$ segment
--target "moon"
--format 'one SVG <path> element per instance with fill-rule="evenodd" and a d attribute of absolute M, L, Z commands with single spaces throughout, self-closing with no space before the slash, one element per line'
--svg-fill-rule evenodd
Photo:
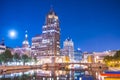
<path fill-rule="evenodd" d="M 10 30 L 9 33 L 9 37 L 12 38 L 16 38 L 17 34 L 15 30 Z"/>

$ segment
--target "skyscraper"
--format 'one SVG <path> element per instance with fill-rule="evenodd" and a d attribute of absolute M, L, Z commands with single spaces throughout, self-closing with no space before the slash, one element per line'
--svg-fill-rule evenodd
<path fill-rule="evenodd" d="M 43 32 L 42 30 L 43 38 L 44 43 L 45 41 L 48 42 L 44 44 L 47 45 L 48 51 L 47 49 L 48 53 L 46 51 L 47 54 L 54 55 L 59 55 L 60 51 L 60 34 L 59 21 L 58 17 L 54 11 L 53 10 L 52 8 L 46 17 L 46 23 L 44 27 L 43 25 Z"/>
<path fill-rule="evenodd" d="M 72 40 L 73 39 L 68 38 L 64 41 L 63 48 L 63 53 L 64 55 L 69 56 L 70 60 L 72 61 L 74 58 L 74 44 Z"/>
<path fill-rule="evenodd" d="M 41 36 L 40 34 L 41 38 L 37 38 L 38 36 L 37 37 L 33 37 L 32 40 L 32 50 L 33 52 L 31 53 L 36 54 L 39 56 L 53 56 L 60 55 L 60 32 L 59 21 L 58 17 L 52 8 L 51 9 L 48 13 L 46 17 L 45 26 L 44 24 L 42 28 L 42 32 Z"/>

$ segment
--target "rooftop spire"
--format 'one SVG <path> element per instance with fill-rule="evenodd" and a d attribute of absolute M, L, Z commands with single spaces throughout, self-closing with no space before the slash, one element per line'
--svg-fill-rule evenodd
<path fill-rule="evenodd" d="M 71 40 L 69 36 L 66 40 L 68 41 L 72 41 L 72 38 Z"/>
<path fill-rule="evenodd" d="M 1 40 L 0 45 L 5 45 L 4 42 L 4 38 L 2 38 L 2 42 Z"/>
<path fill-rule="evenodd" d="M 29 47 L 28 37 L 27 30 L 25 32 L 25 40 L 23 42 L 23 47 Z"/>
<path fill-rule="evenodd" d="M 29 39 L 28 38 L 27 29 L 25 32 L 25 40 Z"/>
<path fill-rule="evenodd" d="M 53 10 L 53 5 L 51 5 L 50 8 L 50 10 Z"/>
<path fill-rule="evenodd" d="M 55 11 L 54 13 L 53 5 L 51 5 L 50 10 L 48 14 L 52 15 L 50 14 L 52 14 L 56 15 Z"/>

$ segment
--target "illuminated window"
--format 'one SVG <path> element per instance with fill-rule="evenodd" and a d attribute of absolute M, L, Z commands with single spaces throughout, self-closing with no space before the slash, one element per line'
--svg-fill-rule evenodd
<path fill-rule="evenodd" d="M 59 44 L 58 40 L 57 43 Z"/>

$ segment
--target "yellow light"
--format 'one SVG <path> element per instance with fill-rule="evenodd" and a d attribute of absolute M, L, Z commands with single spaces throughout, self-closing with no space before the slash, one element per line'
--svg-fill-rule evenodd
<path fill-rule="evenodd" d="M 48 18 L 53 18 L 53 15 L 49 15 Z"/>
<path fill-rule="evenodd" d="M 52 15 L 48 15 L 48 18 L 53 18 L 58 19 L 58 16 Z"/>
<path fill-rule="evenodd" d="M 111 78 L 113 77 L 107 77 L 103 79 L 106 80 L 120 80 L 120 76 L 119 78 L 115 77 Z"/>

